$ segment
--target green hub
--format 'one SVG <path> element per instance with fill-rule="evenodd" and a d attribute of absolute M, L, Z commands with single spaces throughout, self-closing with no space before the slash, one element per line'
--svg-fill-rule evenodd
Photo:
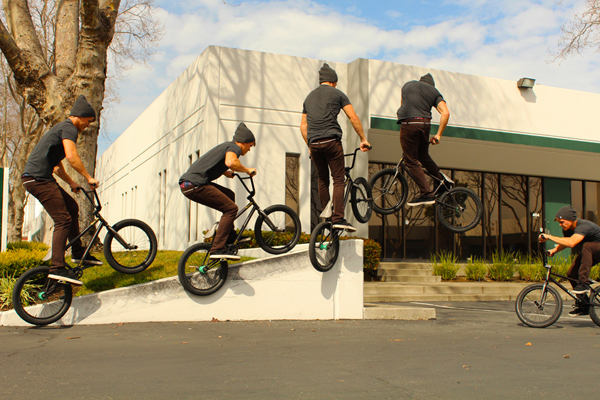
<path fill-rule="evenodd" d="M 201 274 L 205 274 L 207 271 L 207 267 L 205 266 L 201 266 L 199 267 L 198 268 L 198 272 L 203 273 Z"/>
<path fill-rule="evenodd" d="M 40 300 L 45 300 L 46 298 L 46 293 L 44 292 L 40 292 L 39 291 L 38 296 Z"/>
<path fill-rule="evenodd" d="M 320 249 L 323 250 L 328 250 L 328 244 L 324 243 L 323 242 L 320 246 Z"/>

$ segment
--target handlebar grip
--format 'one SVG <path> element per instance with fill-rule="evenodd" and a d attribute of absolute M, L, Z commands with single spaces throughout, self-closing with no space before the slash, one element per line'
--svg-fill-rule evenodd
<path fill-rule="evenodd" d="M 250 174 L 248 175 L 251 177 L 252 177 L 256 175 L 257 173 L 258 172 L 254 171 Z"/>
<path fill-rule="evenodd" d="M 366 148 L 369 150 L 373 149 L 372 148 L 372 146 L 367 146 Z"/>

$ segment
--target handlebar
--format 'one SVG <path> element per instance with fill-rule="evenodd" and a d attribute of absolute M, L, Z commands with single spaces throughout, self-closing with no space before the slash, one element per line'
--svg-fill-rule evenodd
<path fill-rule="evenodd" d="M 249 194 L 247 198 L 250 200 L 255 194 L 255 186 L 253 180 L 253 176 L 257 174 L 256 173 L 255 171 L 253 174 L 246 177 L 241 177 L 238 173 L 234 173 L 232 177 L 238 177 L 240 181 Z M 244 181 L 245 180 L 250 180 L 252 189 L 250 190 Z"/>
<path fill-rule="evenodd" d="M 345 154 L 344 153 L 344 157 L 346 157 L 353 156 L 352 165 L 349 167 L 345 167 L 347 172 L 348 171 L 352 169 L 353 169 L 355 163 L 357 151 L 361 150 L 360 146 L 358 149 L 357 147 L 353 153 Z M 370 150 L 372 149 L 372 146 L 368 146 L 367 149 Z"/>
<path fill-rule="evenodd" d="M 79 186 L 78 189 L 83 192 L 94 208 L 94 213 L 98 213 L 102 208 L 100 204 L 100 202 L 99 197 L 95 188 L 93 188 L 90 190 L 85 190 L 83 187 Z M 93 196 L 89 195 L 93 192 Z"/>

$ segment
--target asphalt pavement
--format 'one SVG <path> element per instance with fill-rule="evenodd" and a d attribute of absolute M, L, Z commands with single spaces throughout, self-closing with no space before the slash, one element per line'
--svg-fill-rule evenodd
<path fill-rule="evenodd" d="M 543 397 L 547 399 L 578 399 L 590 397 L 599 388 L 600 330 L 588 317 L 569 317 L 570 301 L 566 303 L 562 316 L 556 324 L 546 329 L 534 329 L 523 326 L 515 315 L 513 302 L 481 302 L 449 303 L 426 303 L 437 309 L 437 320 L 425 321 L 363 320 L 322 321 L 280 321 L 173 323 L 143 323 L 64 327 L 24 328 L 0 327 L 0 399 L 46 398 L 50 399 L 349 399 L 527 399 Z"/>

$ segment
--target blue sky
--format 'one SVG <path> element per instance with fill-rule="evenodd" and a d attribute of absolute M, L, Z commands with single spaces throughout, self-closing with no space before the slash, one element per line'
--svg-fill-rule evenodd
<path fill-rule="evenodd" d="M 158 16 L 165 26 L 165 35 L 150 66 L 134 65 L 115 86 L 120 103 L 109 105 L 104 115 L 103 134 L 98 143 L 100 155 L 181 72 L 209 45 L 224 46 L 333 61 L 349 62 L 359 58 L 369 58 L 516 81 L 523 76 L 536 78 L 536 84 L 600 93 L 599 54 L 591 50 L 561 62 L 552 62 L 551 52 L 556 51 L 561 26 L 572 18 L 574 11 L 580 11 L 585 4 L 584 0 L 447 0 L 429 1 L 289 0 L 255 1 L 224 0 L 156 0 Z"/>

